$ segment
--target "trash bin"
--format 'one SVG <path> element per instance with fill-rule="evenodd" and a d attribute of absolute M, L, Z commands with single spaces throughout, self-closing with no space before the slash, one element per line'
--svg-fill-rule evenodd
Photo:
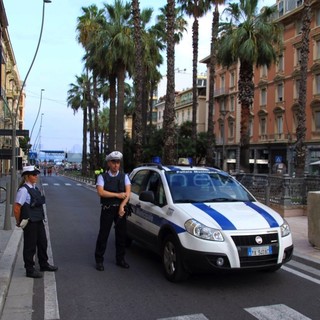
<path fill-rule="evenodd" d="M 320 248 L 320 191 L 310 191 L 312 192 L 308 192 L 307 206 L 308 222 L 308 239 L 310 244 L 315 247 Z"/>

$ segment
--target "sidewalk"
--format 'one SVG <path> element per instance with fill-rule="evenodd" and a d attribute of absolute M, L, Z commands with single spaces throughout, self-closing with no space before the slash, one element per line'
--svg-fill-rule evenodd
<path fill-rule="evenodd" d="M 12 230 L 3 230 L 5 210 L 5 204 L 0 204 L 0 318 L 1 316 L 5 301 L 7 295 L 18 250 L 22 242 L 22 229 L 15 227 L 15 221 L 12 217 Z M 293 237 L 294 247 L 294 254 L 293 259 L 307 264 L 311 264 L 320 269 L 320 250 L 312 247 L 308 241 L 308 218 L 305 216 L 301 216 L 297 217 L 286 217 L 286 219 L 290 225 Z"/>

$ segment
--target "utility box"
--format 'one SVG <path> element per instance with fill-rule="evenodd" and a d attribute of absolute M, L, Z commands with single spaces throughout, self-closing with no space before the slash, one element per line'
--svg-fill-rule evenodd
<path fill-rule="evenodd" d="M 308 192 L 308 198 L 307 202 L 308 204 L 307 208 L 308 220 L 308 239 L 310 244 L 315 247 L 320 248 L 320 191 L 311 191 L 313 192 Z"/>

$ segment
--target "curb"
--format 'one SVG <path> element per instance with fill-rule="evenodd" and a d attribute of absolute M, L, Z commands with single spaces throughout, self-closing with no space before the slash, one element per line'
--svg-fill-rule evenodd
<path fill-rule="evenodd" d="M 12 233 L 9 240 L 6 248 L 0 260 L 0 318 L 1 318 L 6 298 L 9 288 L 14 266 L 16 259 L 18 250 L 21 243 L 22 235 L 22 229 L 15 228 Z"/>
<path fill-rule="evenodd" d="M 305 255 L 298 253 L 293 253 L 292 260 L 302 263 L 317 269 L 320 269 L 320 263 L 319 259 L 314 258 L 310 257 L 308 257 Z"/>

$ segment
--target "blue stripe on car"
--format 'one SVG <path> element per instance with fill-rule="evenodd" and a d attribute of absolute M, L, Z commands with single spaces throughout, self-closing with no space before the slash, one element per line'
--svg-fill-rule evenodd
<path fill-rule="evenodd" d="M 279 225 L 275 219 L 265 210 L 258 206 L 252 202 L 245 202 L 246 205 L 253 209 L 264 217 L 264 219 L 268 222 L 270 227 L 279 227 Z"/>
<path fill-rule="evenodd" d="M 194 206 L 203 211 L 206 213 L 218 223 L 223 230 L 236 230 L 236 227 L 232 224 L 233 223 L 229 220 L 223 215 L 217 211 L 210 207 L 202 203 L 193 203 Z"/>

